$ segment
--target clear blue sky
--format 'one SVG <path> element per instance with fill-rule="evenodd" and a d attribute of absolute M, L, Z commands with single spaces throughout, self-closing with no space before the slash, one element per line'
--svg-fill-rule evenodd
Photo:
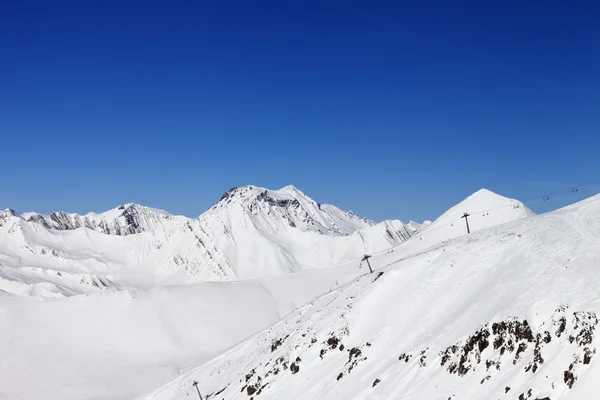
<path fill-rule="evenodd" d="M 2 171 L 0 206 L 23 211 L 102 211 L 127 202 L 135 202 L 194 217 L 202 212 L 231 187 L 251 184 L 273 188 L 293 184 L 321 203 L 331 203 L 371 218 L 431 219 L 481 187 L 523 200 L 600 176 L 600 3 L 589 1 L 440 2 L 300 1 L 231 1 L 191 2 L 29 1 L 3 1 L 0 10 L 0 164 Z M 544 211 L 600 191 L 600 183 L 569 197 L 532 205 L 535 211 Z"/>

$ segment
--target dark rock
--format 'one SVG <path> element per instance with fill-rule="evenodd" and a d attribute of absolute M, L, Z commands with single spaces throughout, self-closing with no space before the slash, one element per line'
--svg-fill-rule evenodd
<path fill-rule="evenodd" d="M 591 362 L 592 356 L 595 352 L 596 351 L 591 351 L 588 347 L 584 348 L 584 353 L 583 364 L 587 365 L 588 364 Z"/>
<path fill-rule="evenodd" d="M 334 336 L 330 337 L 326 342 L 328 346 L 333 349 L 337 348 L 339 341 L 339 339 Z"/>
<path fill-rule="evenodd" d="M 251 396 L 259 390 L 254 386 L 248 386 L 246 390 L 248 396 Z"/>
<path fill-rule="evenodd" d="M 292 373 L 293 374 L 297 374 L 295 373 L 299 372 L 299 365 L 294 362 L 290 366 L 290 370 Z"/>
<path fill-rule="evenodd" d="M 352 361 L 353 358 L 357 358 L 361 356 L 362 355 L 362 351 L 359 348 L 355 347 L 349 351 L 349 362 Z"/>
<path fill-rule="evenodd" d="M 577 378 L 571 371 L 572 367 L 572 363 L 569 371 L 564 371 L 564 381 L 566 385 L 570 388 L 572 388 Z"/>

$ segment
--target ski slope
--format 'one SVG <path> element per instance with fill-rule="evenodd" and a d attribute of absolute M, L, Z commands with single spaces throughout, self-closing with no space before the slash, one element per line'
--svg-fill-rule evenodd
<path fill-rule="evenodd" d="M 141 399 L 187 399 L 197 397 L 194 381 L 207 399 L 472 399 L 579 399 L 596 398 L 599 389 L 600 363 L 598 359 L 598 314 L 600 310 L 600 195 L 546 215 L 520 219 L 439 243 L 411 257 L 400 256 L 401 249 L 417 238 L 371 258 L 374 266 L 385 266 L 370 274 L 365 274 L 300 308 L 267 329 L 147 395 Z"/>

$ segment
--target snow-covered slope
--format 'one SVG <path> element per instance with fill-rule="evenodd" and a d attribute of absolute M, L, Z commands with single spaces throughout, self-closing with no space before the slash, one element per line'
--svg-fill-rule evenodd
<path fill-rule="evenodd" d="M 0 214 L 0 290 L 12 293 L 46 296 L 58 296 L 119 290 L 124 287 L 149 288 L 167 284 L 180 284 L 210 280 L 252 279 L 329 266 L 357 258 L 366 252 L 382 251 L 398 244 L 414 235 L 421 228 L 417 223 L 406 224 L 396 220 L 377 224 L 331 205 L 321 205 L 290 185 L 279 190 L 269 190 L 252 186 L 229 190 L 215 205 L 197 218 L 191 219 L 131 203 L 100 214 L 91 213 L 84 216 L 59 212 L 48 215 L 25 213 L 22 217 L 8 210 Z"/>
<path fill-rule="evenodd" d="M 242 340 L 276 322 L 290 312 L 329 290 L 354 278 L 362 272 L 357 263 L 343 266 L 250 281 L 230 282 L 205 282 L 193 285 L 163 288 L 147 291 L 129 290 L 113 293 L 50 299 L 0 294 L 0 347 L 0 399 L 22 400 L 49 399 L 73 400 L 96 399 L 130 399 L 176 377 L 183 371 L 200 362 L 208 360 Z"/>
<path fill-rule="evenodd" d="M 460 218 L 466 213 L 470 214 L 468 218 L 470 230 L 472 232 L 501 224 L 510 221 L 535 215 L 534 213 L 520 202 L 516 200 L 507 198 L 485 189 L 481 189 L 458 204 L 446 211 L 443 215 L 436 219 L 433 223 L 429 224 L 424 232 L 439 231 L 444 228 L 440 235 L 447 239 L 461 235 L 466 233 L 466 225 L 464 219 Z M 452 229 L 456 223 L 461 229 Z"/>
<path fill-rule="evenodd" d="M 485 189 L 481 189 L 445 212 L 433 222 L 427 221 L 423 224 L 418 226 L 418 234 L 392 250 L 398 255 L 411 255 L 433 246 L 439 245 L 450 239 L 462 236 L 467 234 L 466 221 L 462 217 L 465 213 L 469 213 L 468 220 L 470 231 L 474 232 L 524 218 L 534 216 L 534 213 L 518 200 L 507 198 Z"/>
<path fill-rule="evenodd" d="M 599 390 L 600 360 L 598 354 L 598 315 L 600 311 L 600 195 L 577 204 L 552 213 L 518 220 L 440 243 L 411 256 L 400 250 L 416 238 L 372 258 L 372 264 L 380 269 L 356 279 L 298 309 L 276 324 L 143 398 L 148 399 L 190 399 L 197 395 L 193 382 L 207 399 L 463 399 L 596 399 Z M 457 213 L 474 211 L 460 207 Z"/>

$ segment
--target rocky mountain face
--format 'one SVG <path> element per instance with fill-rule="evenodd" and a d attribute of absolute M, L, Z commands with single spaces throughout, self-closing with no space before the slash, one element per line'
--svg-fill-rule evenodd
<path fill-rule="evenodd" d="M 301 230 L 336 236 L 348 235 L 359 229 L 375 225 L 373 221 L 358 216 L 350 211 L 343 211 L 332 205 L 323 205 L 314 201 L 293 186 L 288 186 L 276 191 L 250 186 L 245 186 L 240 188 L 232 188 L 221 197 L 220 201 L 210 208 L 208 212 L 215 212 L 236 205 L 248 213 L 283 220 L 290 226 Z"/>
<path fill-rule="evenodd" d="M 48 229 L 59 230 L 71 230 L 85 227 L 106 234 L 124 236 L 139 233 L 153 229 L 158 224 L 162 221 L 170 219 L 171 215 L 161 210 L 156 210 L 136 204 L 130 203 L 101 214 L 90 213 L 85 215 L 80 215 L 61 211 L 52 213 L 48 215 L 44 215 L 33 212 L 23 214 L 23 218 L 27 221 L 41 224 Z"/>

